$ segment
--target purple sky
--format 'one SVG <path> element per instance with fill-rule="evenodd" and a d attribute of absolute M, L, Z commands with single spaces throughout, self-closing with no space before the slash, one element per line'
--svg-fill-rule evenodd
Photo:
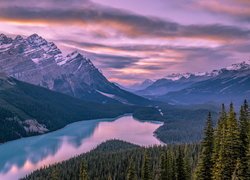
<path fill-rule="evenodd" d="M 211 0 L 207 1 L 193 0 L 179 0 L 175 1 L 169 0 L 82 0 L 45 0 L 41 1 L 31 0 L 0 0 L 0 33 L 3 33 L 14 36 L 18 34 L 26 36 L 36 33 L 49 40 L 54 42 L 63 50 L 65 54 L 76 48 L 92 59 L 93 63 L 112 81 L 116 81 L 122 84 L 126 84 L 141 81 L 147 78 L 156 79 L 171 73 L 180 72 L 189 72 L 208 71 L 213 69 L 222 67 L 249 59 L 250 55 L 250 0 Z"/>

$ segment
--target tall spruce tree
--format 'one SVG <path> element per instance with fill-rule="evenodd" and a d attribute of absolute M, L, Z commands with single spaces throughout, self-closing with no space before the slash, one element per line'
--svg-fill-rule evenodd
<path fill-rule="evenodd" d="M 79 180 L 88 180 L 88 176 L 86 164 L 83 160 L 83 163 L 82 161 L 80 165 Z"/>
<path fill-rule="evenodd" d="M 173 152 L 172 152 L 168 150 L 167 152 L 166 150 L 165 154 L 162 154 L 161 157 L 161 171 L 160 180 L 169 180 L 176 179 L 175 172 L 175 163 L 174 156 Z"/>
<path fill-rule="evenodd" d="M 57 167 L 54 167 L 52 170 L 50 177 L 51 175 L 50 179 L 53 180 L 59 180 L 59 173 Z"/>
<path fill-rule="evenodd" d="M 129 166 L 127 172 L 126 180 L 137 180 L 137 174 L 136 173 L 134 161 L 131 159 L 130 158 Z"/>
<path fill-rule="evenodd" d="M 167 164 L 167 152 L 166 154 L 162 153 L 161 156 L 161 160 L 160 158 L 161 162 L 160 165 L 161 163 L 161 169 L 160 180 L 166 180 L 167 178 L 167 173 L 168 169 Z"/>
<path fill-rule="evenodd" d="M 148 152 L 146 149 L 144 155 L 143 160 L 142 171 L 141 175 L 142 173 L 142 180 L 151 180 L 151 176 L 150 163 L 149 165 L 150 161 L 149 157 Z"/>
<path fill-rule="evenodd" d="M 180 147 L 179 146 L 178 153 L 176 161 L 176 179 L 179 180 L 185 180 L 187 179 L 186 172 L 185 168 L 184 161 L 183 149 Z"/>
<path fill-rule="evenodd" d="M 214 136 L 213 138 L 213 129 L 212 122 L 211 113 L 209 112 L 208 116 L 204 130 L 204 137 L 201 145 L 202 147 L 198 164 L 196 172 L 196 179 L 201 180 L 211 180 L 212 178 L 212 173 L 213 163 L 212 159 L 213 147 Z"/>
<path fill-rule="evenodd" d="M 248 158 L 247 156 L 249 144 L 248 137 L 249 119 L 248 108 L 248 104 L 246 100 L 245 99 L 243 107 L 241 106 L 239 122 L 240 132 L 240 149 L 238 166 L 238 175 L 239 179 L 243 180 L 247 180 L 248 179 L 250 175 L 248 172 Z"/>
<path fill-rule="evenodd" d="M 213 160 L 213 170 L 212 168 L 213 179 L 219 180 L 222 179 L 223 175 L 224 168 L 225 150 L 224 145 L 225 147 L 225 139 L 227 119 L 227 115 L 224 104 L 222 104 L 222 106 L 219 119 L 218 120 L 217 126 L 214 133 L 214 145 L 212 158 Z"/>
<path fill-rule="evenodd" d="M 225 151 L 225 157 L 223 161 L 224 165 L 223 174 L 223 179 L 231 179 L 234 171 L 235 171 L 235 167 L 237 162 L 238 157 L 239 159 L 240 141 L 240 136 L 238 124 L 236 117 L 236 113 L 234 112 L 234 108 L 232 102 L 230 105 L 230 109 L 226 125 L 225 137 L 224 142 L 224 147 L 222 147 Z"/>

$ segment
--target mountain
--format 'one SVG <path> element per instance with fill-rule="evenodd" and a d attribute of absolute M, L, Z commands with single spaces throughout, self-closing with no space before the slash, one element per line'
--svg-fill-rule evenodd
<path fill-rule="evenodd" d="M 233 72 L 232 73 L 232 77 L 235 70 L 236 71 L 242 71 L 249 70 L 249 65 L 250 61 L 248 62 L 244 62 L 236 64 L 232 64 L 231 66 L 217 70 L 214 70 L 210 72 L 187 73 L 176 73 L 168 75 L 165 77 L 161 79 L 157 80 L 151 85 L 144 89 L 136 91 L 135 93 L 142 96 L 152 98 L 166 94 L 170 92 L 180 91 L 181 90 L 187 88 L 196 83 L 212 79 L 219 76 L 227 71 Z"/>
<path fill-rule="evenodd" d="M 148 87 L 154 83 L 155 82 L 149 79 L 148 79 L 144 80 L 144 81 L 140 83 L 136 83 L 132 85 L 127 87 L 129 89 L 132 91 L 135 91 L 144 89 Z"/>
<path fill-rule="evenodd" d="M 194 83 L 204 80 L 209 79 L 209 76 L 198 76 L 194 74 L 189 74 L 188 76 L 181 74 L 173 74 L 170 76 L 157 80 L 151 85 L 144 89 L 136 91 L 135 93 L 142 96 L 150 98 L 152 98 L 156 96 L 163 95 L 169 92 L 173 91 L 177 91 L 185 88 L 189 86 Z"/>
<path fill-rule="evenodd" d="M 140 104 L 146 104 L 150 102 L 146 99 L 121 89 L 114 84 L 108 81 L 100 71 L 93 65 L 91 61 L 80 53 L 76 51 L 73 52 L 64 57 L 61 51 L 53 42 L 49 42 L 36 34 L 34 34 L 26 38 L 19 36 L 13 39 L 1 34 L 0 37 L 0 71 L 19 80 L 44 87 L 54 91 L 60 92 L 65 94 L 85 100 L 94 101 L 102 103 L 107 103 Z"/>
<path fill-rule="evenodd" d="M 191 83 L 187 87 L 171 92 L 169 92 L 163 95 L 159 95 L 156 99 L 169 102 L 169 103 L 182 104 L 188 104 L 192 103 L 193 104 L 211 102 L 220 103 L 222 102 L 227 103 L 234 102 L 239 105 L 244 99 L 249 99 L 250 95 L 250 64 L 246 62 L 241 62 L 243 63 L 233 64 L 232 66 L 218 70 L 216 75 L 207 74 L 200 76 L 199 81 Z M 174 81 L 175 82 L 180 82 L 182 79 Z M 187 79 L 191 80 L 191 76 Z"/>
<path fill-rule="evenodd" d="M 131 106 L 120 104 L 102 104 L 94 102 L 85 101 L 77 98 L 53 91 L 51 91 L 45 88 L 22 82 L 10 77 L 1 74 L 0 79 L 0 143 L 15 139 L 32 135 L 41 134 L 61 128 L 68 124 L 76 121 L 92 119 L 116 117 L 128 113 L 132 113 L 139 109 L 144 108 L 137 106 Z"/>

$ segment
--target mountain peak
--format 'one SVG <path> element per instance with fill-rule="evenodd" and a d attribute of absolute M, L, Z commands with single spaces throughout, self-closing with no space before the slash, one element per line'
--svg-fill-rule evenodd
<path fill-rule="evenodd" d="M 0 34 L 0 45 L 4 44 L 8 44 L 12 42 L 12 39 L 8 37 L 4 34 Z"/>
<path fill-rule="evenodd" d="M 171 80 L 174 81 L 182 79 L 180 78 L 185 78 L 186 79 L 190 77 L 191 75 L 195 75 L 196 74 L 186 73 L 173 73 L 171 74 L 166 76 L 165 79 Z M 198 73 L 197 74 L 198 76 Z"/>
<path fill-rule="evenodd" d="M 250 60 L 248 61 L 244 61 L 240 63 L 236 63 L 231 65 L 231 66 L 226 67 L 225 69 L 230 70 L 235 70 L 246 69 L 250 69 Z"/>
<path fill-rule="evenodd" d="M 46 45 L 48 42 L 43 38 L 37 34 L 33 34 L 29 36 L 28 35 L 27 40 L 28 42 L 33 45 L 39 46 Z"/>
<path fill-rule="evenodd" d="M 0 39 L 4 38 L 8 38 L 7 37 L 5 34 L 1 33 L 0 35 Z"/>
<path fill-rule="evenodd" d="M 17 41 L 21 41 L 25 39 L 21 36 L 21 35 L 17 35 L 14 40 Z"/>

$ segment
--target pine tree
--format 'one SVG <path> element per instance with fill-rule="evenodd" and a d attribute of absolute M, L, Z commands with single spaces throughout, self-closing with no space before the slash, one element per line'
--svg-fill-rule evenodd
<path fill-rule="evenodd" d="M 240 149 L 239 160 L 238 175 L 241 180 L 244 180 L 249 178 L 250 174 L 248 174 L 248 161 L 247 156 L 249 143 L 248 138 L 249 119 L 248 110 L 248 104 L 246 100 L 245 99 L 244 104 L 241 108 L 240 113 L 239 123 L 240 129 Z"/>
<path fill-rule="evenodd" d="M 52 169 L 52 171 L 50 179 L 53 180 L 59 180 L 59 173 L 57 168 L 56 167 Z"/>
<path fill-rule="evenodd" d="M 224 142 L 225 146 L 223 147 L 225 151 L 225 157 L 223 160 L 223 167 L 224 165 L 223 174 L 223 179 L 231 179 L 232 176 L 235 169 L 236 164 L 237 160 L 239 157 L 239 152 L 240 136 L 238 124 L 234 110 L 232 102 L 230 105 L 230 109 L 226 125 L 225 138 Z"/>
<path fill-rule="evenodd" d="M 213 179 L 220 180 L 222 179 L 223 175 L 224 168 L 224 164 L 223 162 L 225 158 L 225 147 L 224 149 L 225 144 L 225 140 L 227 119 L 227 115 L 224 104 L 222 104 L 220 115 L 214 135 L 214 145 L 212 158 L 213 160 L 213 170 L 212 168 Z"/>
<path fill-rule="evenodd" d="M 85 162 L 82 162 L 80 165 L 79 180 L 88 180 L 88 176 L 86 164 Z"/>
<path fill-rule="evenodd" d="M 185 168 L 184 166 L 184 162 L 183 149 L 182 151 L 181 147 L 179 147 L 178 152 L 177 158 L 176 161 L 176 179 L 179 180 L 185 180 L 187 179 L 186 174 Z"/>
<path fill-rule="evenodd" d="M 135 165 L 132 159 L 130 159 L 129 167 L 128 168 L 127 173 L 126 180 L 137 180 L 136 170 L 135 169 Z"/>
<path fill-rule="evenodd" d="M 142 180 L 150 180 L 151 178 L 151 174 L 149 162 L 149 156 L 147 151 L 145 151 L 143 159 L 142 172 Z"/>
<path fill-rule="evenodd" d="M 161 154 L 161 172 L 160 179 L 162 180 L 166 180 L 167 178 L 167 168 L 168 170 L 167 163 L 167 157 L 166 156 L 167 156 L 167 152 L 166 155 L 163 155 L 165 154 Z"/>
<path fill-rule="evenodd" d="M 204 131 L 204 137 L 202 143 L 202 148 L 198 165 L 196 172 L 196 179 L 201 180 L 211 180 L 212 178 L 212 171 L 213 163 L 212 159 L 213 145 L 213 140 L 214 142 L 213 135 L 213 131 L 211 114 L 210 112 L 208 115 L 208 117 Z"/>

